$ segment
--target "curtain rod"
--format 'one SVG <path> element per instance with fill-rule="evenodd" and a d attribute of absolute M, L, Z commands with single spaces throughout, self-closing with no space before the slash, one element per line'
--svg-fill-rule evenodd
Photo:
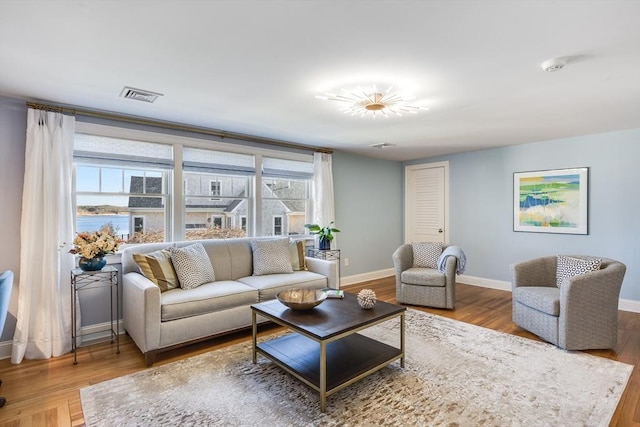
<path fill-rule="evenodd" d="M 169 129 L 190 132 L 212 136 L 216 136 L 222 139 L 228 138 L 287 148 L 305 150 L 332 154 L 333 150 L 320 147 L 311 146 L 249 135 L 197 127 L 168 122 L 159 121 L 143 118 L 132 117 L 110 113 L 87 110 L 30 102 L 26 102 L 27 107 L 36 109 L 89 117 L 114 120 L 143 125 L 147 125 Z"/>

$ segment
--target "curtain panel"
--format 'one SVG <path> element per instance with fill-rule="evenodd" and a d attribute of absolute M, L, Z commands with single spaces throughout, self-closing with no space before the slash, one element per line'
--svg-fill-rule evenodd
<path fill-rule="evenodd" d="M 19 363 L 24 359 L 44 359 L 68 353 L 71 349 L 71 331 L 70 270 L 73 266 L 73 256 L 67 252 L 73 238 L 72 182 L 73 147 L 75 126 L 75 117 L 29 108 L 27 120 L 25 167 L 21 224 L 20 270 L 17 321 L 13 342 L 11 363 Z"/>
<path fill-rule="evenodd" d="M 316 152 L 314 155 L 314 177 L 312 189 L 313 197 L 313 223 L 317 224 L 323 227 L 335 220 L 334 195 L 334 190 L 332 168 L 332 155 L 328 153 L 320 153 Z M 334 238 L 332 243 L 337 249 L 338 245 L 337 234 L 334 234 Z"/>

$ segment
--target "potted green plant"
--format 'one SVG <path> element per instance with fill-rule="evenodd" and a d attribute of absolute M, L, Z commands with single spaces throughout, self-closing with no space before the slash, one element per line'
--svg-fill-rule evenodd
<path fill-rule="evenodd" d="M 319 250 L 326 250 L 330 249 L 330 243 L 334 238 L 333 233 L 341 232 L 340 230 L 330 226 L 335 223 L 332 221 L 326 226 L 322 227 L 317 224 L 305 224 L 304 227 L 307 228 L 312 235 L 317 235 L 319 239 Z"/>

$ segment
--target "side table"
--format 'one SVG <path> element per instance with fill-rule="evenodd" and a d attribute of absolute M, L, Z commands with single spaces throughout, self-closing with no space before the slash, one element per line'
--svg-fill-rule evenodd
<path fill-rule="evenodd" d="M 74 354 L 74 359 L 73 363 L 77 365 L 77 340 L 81 335 L 78 334 L 76 322 L 77 316 L 77 300 L 79 291 L 104 287 L 108 287 L 110 291 L 110 327 L 111 343 L 116 342 L 116 354 L 120 354 L 119 345 L 119 335 L 116 330 L 117 326 L 117 318 L 119 311 L 118 278 L 118 270 L 112 266 L 105 266 L 102 270 L 94 271 L 84 271 L 78 268 L 71 270 L 71 295 L 72 315 L 71 319 L 72 327 L 72 351 Z M 114 288 L 116 299 L 116 318 L 114 322 L 113 297 Z"/>
<path fill-rule="evenodd" d="M 341 266 L 340 263 L 340 249 L 328 249 L 308 248 L 307 251 L 307 256 L 320 259 L 327 260 L 332 260 L 337 261 L 338 267 L 338 287 L 340 287 Z"/>

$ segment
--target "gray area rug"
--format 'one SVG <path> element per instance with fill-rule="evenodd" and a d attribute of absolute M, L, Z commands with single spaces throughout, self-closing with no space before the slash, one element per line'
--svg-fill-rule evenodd
<path fill-rule="evenodd" d="M 634 366 L 582 353 L 563 351 L 551 345 L 538 342 L 414 310 L 408 310 L 406 325 L 407 365 L 403 370 L 397 362 L 329 397 L 326 414 L 320 412 L 318 394 L 274 365 L 266 358 L 258 356 L 258 365 L 252 365 L 250 341 L 97 384 L 80 390 L 83 412 L 87 426 L 344 426 L 371 425 L 426 426 L 607 426 Z M 397 319 L 368 329 L 364 333 L 393 345 L 399 344 Z"/>

